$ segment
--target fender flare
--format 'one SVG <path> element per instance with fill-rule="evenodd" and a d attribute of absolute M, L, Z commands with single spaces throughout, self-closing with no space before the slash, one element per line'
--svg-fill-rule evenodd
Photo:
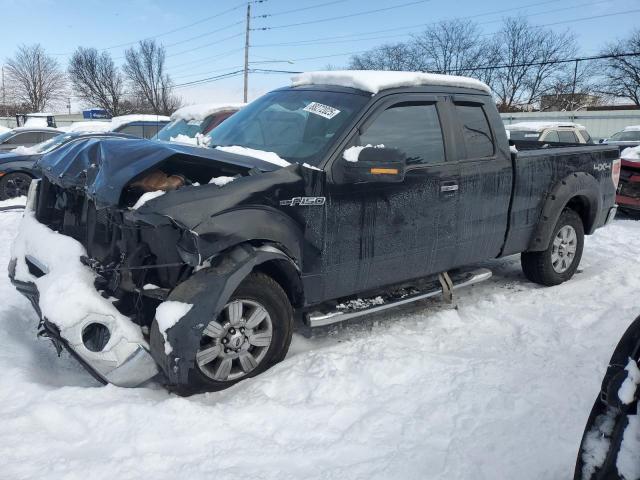
<path fill-rule="evenodd" d="M 187 314 L 165 332 L 172 349 L 169 354 L 165 354 L 165 340 L 154 319 L 150 334 L 150 349 L 152 355 L 172 385 L 187 385 L 189 381 L 189 373 L 193 370 L 195 357 L 202 336 L 202 332 L 210 320 L 217 317 L 235 290 L 256 266 L 272 260 L 282 260 L 291 263 L 299 271 L 298 267 L 292 259 L 282 251 L 271 245 L 256 247 L 245 243 L 232 248 L 227 252 L 213 259 L 210 267 L 200 270 L 173 289 L 166 301 L 176 301 L 194 305 Z"/>
<path fill-rule="evenodd" d="M 553 231 L 562 212 L 572 199 L 579 198 L 586 203 L 586 211 L 578 212 L 581 216 L 586 234 L 592 234 L 596 222 L 597 214 L 602 208 L 602 199 L 600 193 L 600 186 L 597 180 L 590 174 L 583 172 L 578 172 L 569 175 L 560 180 L 546 197 L 538 223 L 531 237 L 527 251 L 543 251 L 547 249 L 550 243 Z"/>

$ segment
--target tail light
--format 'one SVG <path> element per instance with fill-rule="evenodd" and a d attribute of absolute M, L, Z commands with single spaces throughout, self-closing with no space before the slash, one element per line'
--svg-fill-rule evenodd
<path fill-rule="evenodd" d="M 619 183 L 621 170 L 621 159 L 617 159 L 613 161 L 613 162 L 611 170 L 612 179 L 614 186 L 615 189 L 617 189 Z"/>

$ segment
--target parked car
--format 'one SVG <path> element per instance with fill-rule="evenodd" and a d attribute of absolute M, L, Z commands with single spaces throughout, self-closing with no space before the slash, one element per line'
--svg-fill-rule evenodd
<path fill-rule="evenodd" d="M 48 140 L 64 132 L 60 131 L 62 130 L 44 127 L 40 128 L 19 127 L 0 134 L 0 152 L 5 152 L 13 150 L 19 147 L 30 147 Z"/>
<path fill-rule="evenodd" d="M 29 297 L 42 319 L 42 330 L 60 347 L 68 348 L 98 380 L 124 386 L 138 385 L 160 373 L 163 383 L 181 394 L 223 389 L 262 372 L 286 357 L 296 318 L 313 328 L 347 320 L 441 294 L 448 298 L 453 290 L 490 278 L 490 270 L 463 268 L 481 261 L 521 253 L 522 270 L 529 280 L 549 287 L 569 280 L 579 266 L 585 237 L 613 219 L 620 161 L 617 148 L 587 145 L 511 153 L 505 130 L 488 87 L 475 79 L 418 73 L 337 71 L 301 74 L 291 86 L 263 95 L 210 132 L 212 148 L 136 140 L 88 139 L 42 157 L 43 180 L 31 186 L 26 212 L 13 248 L 8 274 L 17 289 Z"/>
<path fill-rule="evenodd" d="M 575 123 L 567 122 L 519 122 L 521 123 L 506 124 L 505 127 L 511 140 L 518 141 L 540 142 L 547 143 L 586 144 L 592 144 L 593 140 L 584 126 Z"/>
<path fill-rule="evenodd" d="M 141 138 L 149 139 L 153 137 L 170 121 L 170 117 L 158 115 L 137 114 L 127 115 L 111 118 L 112 129 L 109 131 L 117 133 L 122 133 Z"/>
<path fill-rule="evenodd" d="M 632 147 L 624 149 L 621 155 L 621 175 L 616 197 L 616 201 L 620 208 L 628 213 L 640 214 L 640 147 Z"/>
<path fill-rule="evenodd" d="M 165 141 L 173 141 L 196 145 L 200 145 L 203 140 L 208 139 L 205 135 L 229 117 L 242 108 L 246 104 L 238 103 L 212 103 L 186 106 L 179 109 L 170 116 L 171 121 L 151 139 Z"/>
<path fill-rule="evenodd" d="M 625 148 L 639 146 L 640 144 L 640 125 L 636 126 L 629 126 L 621 131 L 614 134 L 610 137 L 602 140 L 601 143 L 609 145 L 615 145 L 620 147 L 621 151 Z"/>
<path fill-rule="evenodd" d="M 25 147 L 10 152 L 0 153 L 0 200 L 4 200 L 21 196 L 26 195 L 31 181 L 35 178 L 39 178 L 40 174 L 36 164 L 39 159 L 45 154 L 53 151 L 65 144 L 82 139 L 99 137 L 101 134 L 91 133 L 67 133 L 58 135 L 32 147 Z M 122 134 L 109 134 L 124 138 L 132 138 L 134 137 Z"/>
<path fill-rule="evenodd" d="M 638 420 L 638 409 L 640 374 L 638 367 L 640 360 L 640 317 L 638 317 L 625 332 L 615 349 L 610 361 L 601 386 L 586 424 L 579 451 L 574 474 L 574 480 L 626 480 L 639 477 L 640 467 L 638 463 L 638 436 L 640 432 L 640 424 Z"/>

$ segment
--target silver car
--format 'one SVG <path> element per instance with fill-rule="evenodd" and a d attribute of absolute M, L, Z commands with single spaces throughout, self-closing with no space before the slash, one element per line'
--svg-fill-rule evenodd
<path fill-rule="evenodd" d="M 42 127 L 42 128 L 20 127 L 0 134 L 0 152 L 10 151 L 21 146 L 26 147 L 30 147 L 50 139 L 64 132 L 53 128 Z"/>

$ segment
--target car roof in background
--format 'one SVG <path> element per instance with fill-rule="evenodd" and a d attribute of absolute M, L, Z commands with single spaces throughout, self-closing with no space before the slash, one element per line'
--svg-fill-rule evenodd
<path fill-rule="evenodd" d="M 519 122 L 505 125 L 505 129 L 512 130 L 524 130 L 541 131 L 546 129 L 561 128 L 576 128 L 582 130 L 586 130 L 585 126 L 576 123 L 570 122 L 550 122 L 541 121 L 537 122 Z"/>
<path fill-rule="evenodd" d="M 187 121 L 194 120 L 203 120 L 209 116 L 224 112 L 237 111 L 246 106 L 246 103 L 205 103 L 185 106 L 175 111 L 170 117 L 172 121 L 179 120 L 183 120 Z"/>

